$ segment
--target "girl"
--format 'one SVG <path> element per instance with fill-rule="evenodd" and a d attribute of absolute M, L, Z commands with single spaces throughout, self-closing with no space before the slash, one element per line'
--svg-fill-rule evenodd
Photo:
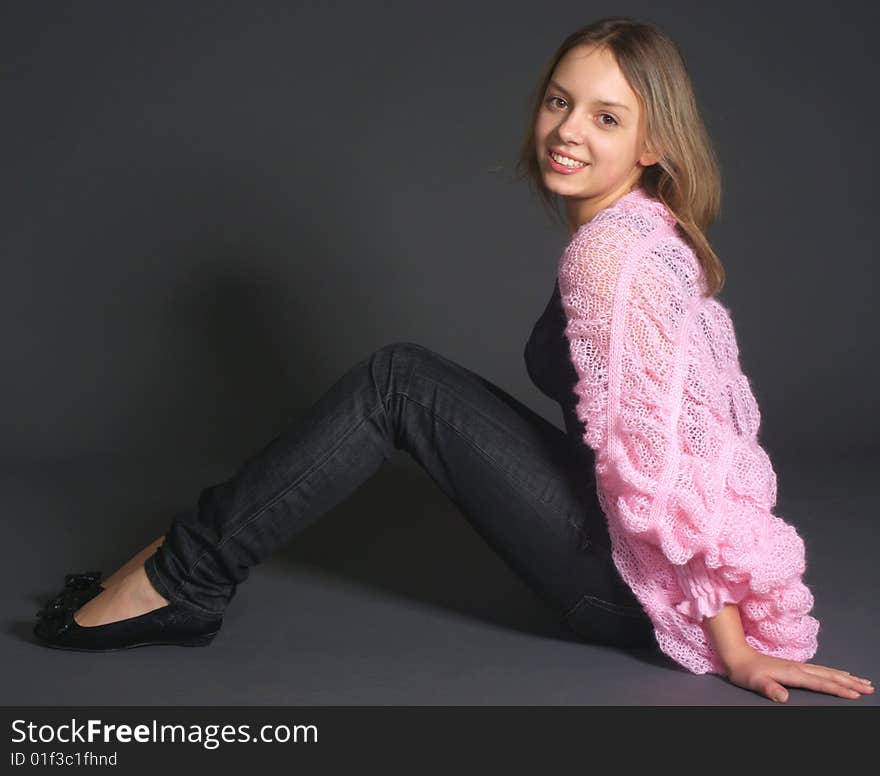
<path fill-rule="evenodd" d="M 64 591 L 40 612 L 34 633 L 49 647 L 106 651 L 150 644 L 209 644 L 220 629 L 225 609 L 251 568 L 357 489 L 398 448 L 411 454 L 491 545 L 584 640 L 627 647 L 655 645 L 692 673 L 712 673 L 784 703 L 787 685 L 853 698 L 874 690 L 866 679 L 806 661 L 816 653 L 819 622 L 809 615 L 814 599 L 802 580 L 805 548 L 797 532 L 774 514 L 776 474 L 756 438 L 760 415 L 748 381 L 741 371 L 729 312 L 712 297 L 723 287 L 724 270 L 704 235 L 719 206 L 719 174 L 681 55 L 673 42 L 651 25 L 615 17 L 598 21 L 568 36 L 548 64 L 535 95 L 533 116 L 518 162 L 548 204 L 563 203 L 569 236 L 553 294 L 525 349 L 527 369 L 535 384 L 563 406 L 564 432 L 482 377 L 418 344 L 399 342 L 381 348 L 353 366 L 311 408 L 226 481 L 201 491 L 196 508 L 107 579 L 98 572 L 68 575 Z"/>

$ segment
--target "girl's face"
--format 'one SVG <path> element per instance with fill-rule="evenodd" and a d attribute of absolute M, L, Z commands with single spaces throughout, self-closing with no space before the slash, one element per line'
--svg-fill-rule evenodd
<path fill-rule="evenodd" d="M 643 168 L 657 162 L 658 157 L 647 152 L 644 142 L 643 119 L 637 96 L 629 86 L 610 51 L 583 44 L 568 51 L 555 68 L 539 111 L 535 126 L 536 152 L 544 183 L 548 189 L 564 198 L 570 234 L 639 183 Z M 584 164 L 574 167 L 561 165 L 551 157 L 551 151 L 562 155 Z"/>

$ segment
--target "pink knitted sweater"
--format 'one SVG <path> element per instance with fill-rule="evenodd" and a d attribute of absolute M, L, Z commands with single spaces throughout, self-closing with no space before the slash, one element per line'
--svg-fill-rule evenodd
<path fill-rule="evenodd" d="M 676 229 L 675 215 L 639 186 L 597 214 L 577 230 L 560 258 L 558 282 L 567 322 L 565 332 L 576 373 L 577 415 L 586 427 L 584 441 L 595 451 L 597 494 L 609 525 L 614 564 L 651 619 L 661 651 L 693 673 L 726 674 L 702 620 L 718 613 L 726 602 L 737 602 L 747 643 L 764 654 L 804 662 L 816 653 L 819 622 L 808 614 L 815 600 L 801 577 L 805 570 L 804 543 L 796 530 L 771 512 L 776 502 L 776 476 L 768 455 L 756 440 L 761 416 L 748 380 L 741 370 L 738 347 L 729 311 L 714 298 L 700 297 L 706 282 L 697 256 Z"/>

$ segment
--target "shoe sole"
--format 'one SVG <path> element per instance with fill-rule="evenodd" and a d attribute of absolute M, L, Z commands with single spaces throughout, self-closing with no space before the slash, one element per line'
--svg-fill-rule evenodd
<path fill-rule="evenodd" d="M 83 648 L 57 644 L 42 640 L 39 643 L 50 648 L 70 651 L 93 652 L 106 652 L 117 651 L 147 646 L 183 646 L 187 647 L 206 646 L 210 644 L 219 632 L 219 630 L 212 633 L 197 637 L 184 641 L 153 641 L 141 642 L 122 646 L 98 649 Z"/>

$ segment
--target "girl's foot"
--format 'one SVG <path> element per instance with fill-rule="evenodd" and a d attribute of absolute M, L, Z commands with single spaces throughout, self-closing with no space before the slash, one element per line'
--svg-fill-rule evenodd
<path fill-rule="evenodd" d="M 144 562 L 148 557 L 152 556 L 160 545 L 164 543 L 165 536 L 163 535 L 139 552 L 134 556 L 115 572 L 101 581 L 101 586 L 107 590 L 117 585 L 139 567 L 142 567 Z"/>
<path fill-rule="evenodd" d="M 142 563 L 123 577 L 117 579 L 112 586 L 107 588 L 86 603 L 74 612 L 74 619 L 77 624 L 87 627 L 101 625 L 138 616 L 168 605 L 169 601 L 159 594 L 151 584 Z"/>

